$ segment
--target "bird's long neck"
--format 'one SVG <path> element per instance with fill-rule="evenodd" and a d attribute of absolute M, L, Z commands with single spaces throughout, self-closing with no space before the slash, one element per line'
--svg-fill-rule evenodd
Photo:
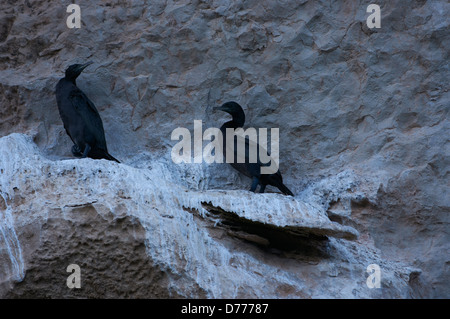
<path fill-rule="evenodd" d="M 243 111 L 239 112 L 231 114 L 232 116 L 232 120 L 225 123 L 221 126 L 220 130 L 222 131 L 224 140 L 226 139 L 226 129 L 229 128 L 235 129 L 243 127 L 245 122 L 245 115 Z"/>
<path fill-rule="evenodd" d="M 75 85 L 76 87 L 76 78 L 68 77 L 66 75 L 65 80 Z"/>
<path fill-rule="evenodd" d="M 231 121 L 229 121 L 223 124 L 220 129 L 222 131 L 224 139 L 225 139 L 226 134 L 226 130 L 227 128 L 231 128 L 234 130 L 238 128 L 242 128 L 245 122 L 246 121 L 235 121 L 234 119 Z"/>
<path fill-rule="evenodd" d="M 225 123 L 224 123 L 222 127 L 227 128 L 232 128 L 234 129 L 239 128 L 244 126 L 245 122 L 245 115 L 243 111 L 242 111 L 231 114 L 232 118 L 232 120 Z"/>
<path fill-rule="evenodd" d="M 227 122 L 222 125 L 220 129 L 223 135 L 223 156 L 226 157 L 227 151 L 227 128 L 231 128 L 234 130 L 238 128 L 242 128 L 244 126 L 245 120 L 245 115 L 243 111 L 241 110 L 240 112 L 230 113 L 232 116 L 232 120 Z"/>

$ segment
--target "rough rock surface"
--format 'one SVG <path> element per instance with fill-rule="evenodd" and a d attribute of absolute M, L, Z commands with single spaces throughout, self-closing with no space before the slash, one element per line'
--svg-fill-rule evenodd
<path fill-rule="evenodd" d="M 365 23 L 369 1 L 217 0 L 98 1 L 81 3 L 81 29 L 66 28 L 67 6 L 72 1 L 6 1 L 0 2 L 0 90 L 1 181 L 0 296 L 153 297 L 163 296 L 252 297 L 449 297 L 449 141 L 449 5 L 447 1 L 378 1 L 381 8 L 381 29 L 369 29 Z M 246 194 L 250 182 L 225 165 L 190 164 L 176 165 L 170 161 L 171 133 L 178 126 L 193 130 L 193 120 L 203 120 L 203 128 L 220 126 L 227 117 L 212 112 L 212 107 L 233 99 L 245 107 L 248 126 L 280 128 L 280 163 L 286 185 L 296 194 L 294 201 L 341 230 L 345 228 L 359 237 L 344 239 L 318 233 L 307 241 L 278 228 L 264 231 L 254 225 L 265 221 L 257 210 L 250 211 L 256 219 L 244 219 L 247 208 L 265 198 L 282 213 L 289 199 L 273 194 Z M 67 65 L 88 60 L 95 61 L 79 78 L 78 84 L 97 106 L 102 117 L 110 151 L 123 165 L 100 161 L 71 159 L 70 143 L 57 113 L 54 88 Z M 65 267 L 75 259 L 86 272 L 84 291 L 69 290 L 65 285 Z M 382 289 L 368 289 L 365 283 L 367 265 L 379 263 L 382 273 Z M 241 205 L 233 210 L 236 216 L 221 225 L 230 208 L 227 202 Z M 10 133 L 25 133 L 30 139 Z"/>
<path fill-rule="evenodd" d="M 153 161 L 158 167 L 141 169 L 104 160 L 76 159 L 54 161 L 46 159 L 27 135 L 13 134 L 0 139 L 3 203 L 2 220 L 9 221 L 2 224 L 2 294 L 6 297 L 211 297 L 217 298 L 256 297 L 278 298 L 283 297 L 375 297 L 381 293 L 367 288 L 365 272 L 367 265 L 375 262 L 383 268 L 383 296 L 404 297 L 414 295 L 410 282 L 417 272 L 404 264 L 384 261 L 375 247 L 365 239 L 357 243 L 344 239 L 333 239 L 333 235 L 355 240 L 357 233 L 350 225 L 345 227 L 329 220 L 324 211 L 279 194 L 255 194 L 245 191 L 217 192 L 189 190 L 177 183 L 164 162 Z M 66 286 L 66 267 L 71 264 L 78 264 L 82 271 L 82 288 L 73 292 Z"/>

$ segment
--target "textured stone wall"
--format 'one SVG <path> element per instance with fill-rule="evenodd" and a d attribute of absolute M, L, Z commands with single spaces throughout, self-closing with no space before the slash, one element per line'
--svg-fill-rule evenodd
<path fill-rule="evenodd" d="M 0 181 L 2 188 L 0 224 L 0 297 L 91 298 L 207 297 L 214 298 L 403 298 L 419 296 L 414 285 L 421 285 L 416 276 L 422 272 L 408 263 L 385 258 L 381 250 L 374 246 L 372 236 L 366 231 L 360 233 L 346 220 L 334 220 L 317 204 L 278 194 L 256 194 L 246 191 L 197 191 L 181 186 L 177 174 L 173 174 L 164 161 L 154 161 L 154 168 L 138 168 L 105 160 L 77 159 L 55 161 L 45 158 L 29 136 L 15 133 L 0 139 L 0 169 L 4 172 Z M 371 264 L 377 264 L 383 270 L 379 289 L 368 289 L 366 269 Z M 81 288 L 68 289 L 66 282 L 69 275 L 66 270 L 72 263 L 80 266 Z"/>

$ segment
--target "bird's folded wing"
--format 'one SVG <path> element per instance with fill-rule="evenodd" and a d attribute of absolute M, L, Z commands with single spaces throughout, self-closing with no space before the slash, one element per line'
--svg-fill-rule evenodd
<path fill-rule="evenodd" d="M 104 130 L 101 118 L 95 106 L 84 93 L 80 90 L 76 90 L 71 92 L 69 98 L 71 102 L 73 107 L 82 118 L 86 126 L 89 130 L 94 136 L 96 140 L 99 147 L 106 147 L 106 143 L 104 134 Z"/>
<path fill-rule="evenodd" d="M 234 160 L 238 163 L 257 163 L 263 166 L 268 165 L 272 159 L 267 149 L 263 147 L 254 140 L 249 138 L 241 132 L 235 130 L 236 142 L 230 143 L 226 142 L 226 154 L 235 154 Z"/>

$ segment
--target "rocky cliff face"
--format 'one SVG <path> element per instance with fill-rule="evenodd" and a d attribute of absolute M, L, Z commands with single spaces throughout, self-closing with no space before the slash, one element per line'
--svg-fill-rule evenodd
<path fill-rule="evenodd" d="M 448 171 L 449 96 L 448 92 L 449 4 L 445 1 L 381 1 L 381 29 L 369 29 L 366 24 L 368 1 L 146 1 L 113 1 L 81 2 L 81 29 L 68 29 L 66 7 L 71 3 L 39 0 L 0 3 L 0 175 L 0 297 L 220 297 L 315 298 L 448 297 L 449 202 Z M 246 191 L 251 181 L 224 164 L 174 164 L 171 160 L 171 132 L 179 126 L 193 130 L 194 120 L 203 120 L 203 128 L 221 126 L 227 116 L 212 112 L 212 107 L 233 99 L 245 107 L 248 127 L 280 128 L 280 165 L 286 185 L 297 195 L 293 198 L 272 193 L 277 191 L 268 187 L 268 194 L 252 194 Z M 66 135 L 57 111 L 53 88 L 68 64 L 95 61 L 79 78 L 77 84 L 95 103 L 103 119 L 109 150 L 122 164 L 102 160 L 72 159 L 70 138 Z M 77 264 L 81 267 L 82 289 L 68 289 L 66 284 L 68 264 Z M 366 284 L 368 264 L 380 265 L 382 287 L 370 289 Z"/>

